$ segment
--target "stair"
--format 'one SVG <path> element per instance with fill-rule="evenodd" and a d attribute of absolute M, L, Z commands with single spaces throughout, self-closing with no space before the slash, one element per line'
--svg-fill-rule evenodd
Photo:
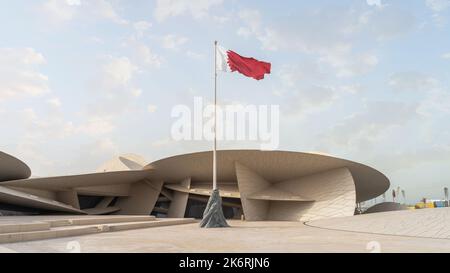
<path fill-rule="evenodd" d="M 94 217 L 90 216 L 77 216 L 75 217 L 69 217 L 62 219 L 44 219 L 37 222 L 13 224 L 0 224 L 0 243 L 10 243 L 57 238 L 73 236 L 77 236 L 105 232 L 110 232 L 164 226 L 194 223 L 196 220 L 189 218 L 160 219 L 153 216 L 98 216 Z"/>

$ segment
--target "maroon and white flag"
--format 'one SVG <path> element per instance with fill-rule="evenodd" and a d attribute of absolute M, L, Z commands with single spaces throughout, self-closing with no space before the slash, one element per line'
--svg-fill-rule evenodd
<path fill-rule="evenodd" d="M 224 49 L 224 48 L 218 45 L 216 53 L 216 67 L 217 71 L 232 72 L 237 71 L 245 76 L 253 78 L 257 80 L 264 79 L 264 74 L 270 74 L 271 67 L 271 63 L 260 61 L 250 57 L 246 57 L 242 56 L 231 50 Z"/>

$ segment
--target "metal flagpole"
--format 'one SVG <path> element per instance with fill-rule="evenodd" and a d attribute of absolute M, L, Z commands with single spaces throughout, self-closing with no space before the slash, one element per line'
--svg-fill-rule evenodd
<path fill-rule="evenodd" d="M 213 126 L 214 134 L 213 155 L 213 190 L 217 190 L 217 175 L 216 156 L 217 143 L 216 134 L 216 128 L 217 118 L 216 114 L 217 106 L 217 41 L 214 41 L 214 128 Z"/>
<path fill-rule="evenodd" d="M 224 216 L 222 208 L 222 201 L 219 192 L 217 184 L 217 164 L 216 151 L 217 147 L 216 128 L 217 119 L 216 115 L 217 105 L 217 41 L 214 41 L 214 67 L 215 65 L 214 72 L 214 123 L 213 127 L 214 133 L 213 161 L 213 190 L 204 211 L 202 220 L 200 223 L 200 227 L 208 228 L 225 227 L 229 226 Z"/>

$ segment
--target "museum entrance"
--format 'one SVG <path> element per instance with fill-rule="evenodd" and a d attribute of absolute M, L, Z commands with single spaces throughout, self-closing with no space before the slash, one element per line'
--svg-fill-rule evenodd
<path fill-rule="evenodd" d="M 185 213 L 185 218 L 191 218 L 202 219 L 204 210 L 205 210 L 207 203 L 209 197 L 191 194 L 190 193 Z M 226 198 L 222 197 L 222 207 L 224 215 L 226 219 L 241 219 L 242 211 L 242 207 L 240 199 L 232 198 Z"/>

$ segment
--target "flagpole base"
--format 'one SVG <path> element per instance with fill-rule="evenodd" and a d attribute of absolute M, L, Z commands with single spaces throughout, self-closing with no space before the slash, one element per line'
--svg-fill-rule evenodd
<path fill-rule="evenodd" d="M 200 228 L 212 228 L 229 227 L 229 226 L 224 216 L 222 208 L 222 202 L 219 191 L 218 189 L 214 189 L 209 199 L 205 210 L 203 214 L 203 218 L 200 224 Z"/>

